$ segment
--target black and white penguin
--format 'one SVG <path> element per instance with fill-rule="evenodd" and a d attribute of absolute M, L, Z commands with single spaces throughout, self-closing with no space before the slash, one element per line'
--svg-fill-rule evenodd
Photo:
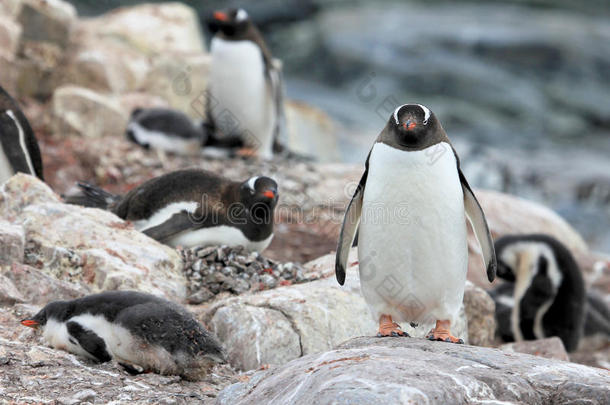
<path fill-rule="evenodd" d="M 245 146 L 264 159 L 271 158 L 274 150 L 274 143 L 279 147 L 278 139 L 283 127 L 283 88 L 281 68 L 281 62 L 273 58 L 260 33 L 245 10 L 240 8 L 214 12 L 208 24 L 210 30 L 214 35 L 210 45 L 211 63 L 206 107 L 207 111 L 207 124 L 213 133 L 217 132 L 225 136 L 236 136 L 242 138 Z"/>
<path fill-rule="evenodd" d="M 344 284 L 348 253 L 357 229 L 359 229 L 358 249 L 361 290 L 373 314 L 379 321 L 379 336 L 393 336 L 406 335 L 397 322 L 424 323 L 437 322 L 428 339 L 459 343 L 463 341 L 451 335 L 450 326 L 457 316 L 463 298 L 468 262 L 466 216 L 470 221 L 481 246 L 489 281 L 494 281 L 496 265 L 494 247 L 484 214 L 460 167 L 458 157 L 438 119 L 427 107 L 417 104 L 405 104 L 396 109 L 375 142 L 366 161 L 364 173 L 345 214 L 336 255 L 336 275 L 339 283 Z"/>
<path fill-rule="evenodd" d="M 193 316 L 180 306 L 164 299 L 148 294 L 132 291 L 110 291 L 68 301 L 57 301 L 48 304 L 32 318 L 26 319 L 21 322 L 25 326 L 41 329 L 44 340 L 54 348 L 67 351 L 100 362 L 106 362 L 113 359 L 133 373 L 148 371 L 169 375 L 180 375 L 189 380 L 197 380 L 205 376 L 213 364 L 225 363 L 225 355 L 222 347 L 214 335 L 206 330 Z"/>
<path fill-rule="evenodd" d="M 0 86 L 0 184 L 18 172 L 29 174 L 44 180 L 43 175 L 42 160 L 38 144 L 30 125 L 27 119 L 17 104 L 9 94 Z"/>
<path fill-rule="evenodd" d="M 129 140 L 146 148 L 150 148 L 162 150 L 173 153 L 187 155 L 198 154 L 207 137 L 203 126 L 195 124 L 187 115 L 175 110 L 163 108 L 137 108 L 132 113 L 126 131 L 126 135 Z"/>
<path fill-rule="evenodd" d="M 172 172 L 152 179 L 133 189 L 123 197 L 114 195 L 92 186 L 79 183 L 84 195 L 66 198 L 66 202 L 107 209 L 113 212 L 121 218 L 132 222 L 136 229 L 161 242 L 174 247 L 179 246 L 186 247 L 212 245 L 242 246 L 251 251 L 263 251 L 270 243 L 273 237 L 274 210 L 278 200 L 278 187 L 276 182 L 269 177 L 259 176 L 253 177 L 243 182 L 235 182 L 204 170 L 190 169 Z"/>
<path fill-rule="evenodd" d="M 501 285 L 491 292 L 496 304 L 497 333 L 506 342 L 539 339 L 555 336 L 559 337 L 568 351 L 576 350 L 583 331 L 586 315 L 586 307 L 587 297 L 584 280 L 578 265 L 569 250 L 560 242 L 551 236 L 542 234 L 529 234 L 525 235 L 506 235 L 497 240 L 495 246 L 498 258 L 498 276 L 508 282 Z"/>
<path fill-rule="evenodd" d="M 236 137 L 226 137 L 220 138 L 206 129 L 205 123 L 197 123 L 185 114 L 179 111 L 165 108 L 137 108 L 132 113 L 126 131 L 127 139 L 147 149 L 150 148 L 183 155 L 195 155 L 202 153 L 209 156 L 230 157 L 237 153 L 238 149 L 244 146 L 243 140 Z"/>

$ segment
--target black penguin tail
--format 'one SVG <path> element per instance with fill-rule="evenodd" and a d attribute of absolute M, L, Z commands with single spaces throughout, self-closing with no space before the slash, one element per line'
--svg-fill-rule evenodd
<path fill-rule="evenodd" d="M 88 207 L 96 208 L 107 209 L 113 204 L 119 201 L 122 197 L 108 192 L 98 187 L 85 183 L 78 182 L 77 184 L 83 194 L 70 196 L 63 196 L 66 203 Z"/>

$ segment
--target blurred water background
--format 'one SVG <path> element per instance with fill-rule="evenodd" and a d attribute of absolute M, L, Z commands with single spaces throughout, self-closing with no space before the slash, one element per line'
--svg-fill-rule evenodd
<path fill-rule="evenodd" d="M 340 155 L 345 162 L 363 162 L 372 142 L 396 106 L 408 102 L 418 102 L 428 106 L 437 114 L 460 154 L 465 173 L 473 185 L 502 191 L 545 203 L 554 209 L 580 231 L 594 249 L 610 251 L 610 0 L 516 0 L 458 1 L 256 0 L 232 2 L 212 0 L 183 2 L 198 10 L 203 22 L 214 9 L 234 5 L 243 6 L 262 30 L 275 56 L 283 60 L 288 96 L 315 105 L 330 114 L 342 127 L 338 132 Z M 95 15 L 123 5 L 132 5 L 143 1 L 72 0 L 81 15 Z"/>

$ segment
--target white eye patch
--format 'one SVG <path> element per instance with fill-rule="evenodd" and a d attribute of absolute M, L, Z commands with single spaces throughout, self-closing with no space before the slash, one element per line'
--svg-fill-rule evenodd
<path fill-rule="evenodd" d="M 247 12 L 243 9 L 239 9 L 237 12 L 236 17 L 236 21 L 239 22 L 245 21 L 248 17 L 248 16 Z"/>

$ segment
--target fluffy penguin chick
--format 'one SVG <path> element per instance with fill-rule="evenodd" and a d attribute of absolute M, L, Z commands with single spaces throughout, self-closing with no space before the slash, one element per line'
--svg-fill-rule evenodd
<path fill-rule="evenodd" d="M 436 326 L 428 336 L 429 339 L 460 343 L 461 339 L 451 335 L 450 326 L 458 312 L 463 298 L 468 260 L 466 217 L 470 220 L 481 247 L 490 282 L 495 278 L 496 259 L 492 241 L 484 214 L 474 194 L 460 169 L 458 158 L 439 121 L 427 107 L 417 104 L 407 104 L 397 107 L 371 149 L 365 165 L 365 171 L 347 209 L 341 231 L 336 258 L 336 275 L 339 283 L 344 284 L 347 258 L 355 233 L 359 229 L 358 249 L 361 290 L 374 315 L 379 321 L 379 336 L 393 336 L 406 335 L 395 321 L 417 323 L 436 321 Z"/>
<path fill-rule="evenodd" d="M 132 222 L 135 228 L 161 242 L 174 247 L 178 246 L 187 247 L 213 245 L 242 246 L 251 251 L 263 251 L 269 244 L 273 237 L 274 212 L 278 199 L 277 183 L 273 179 L 258 175 L 241 182 L 235 182 L 204 170 L 190 169 L 172 172 L 152 179 L 140 185 L 124 196 L 115 196 L 100 189 L 86 184 L 79 184 L 83 192 L 82 196 L 66 197 L 66 202 L 107 209 L 113 212 L 121 218 Z"/>
<path fill-rule="evenodd" d="M 214 12 L 208 26 L 214 35 L 210 47 L 211 59 L 206 118 L 209 129 L 213 134 L 217 132 L 225 136 L 238 136 L 250 150 L 244 153 L 254 153 L 266 159 L 272 157 L 274 145 L 278 140 L 282 127 L 284 113 L 281 62 L 273 58 L 260 33 L 244 9 L 230 9 Z"/>
<path fill-rule="evenodd" d="M 559 336 L 568 351 L 576 350 L 584 327 L 587 299 L 584 281 L 578 265 L 569 250 L 560 242 L 551 236 L 542 234 L 530 234 L 526 235 L 506 235 L 496 241 L 495 246 L 498 257 L 498 277 L 508 281 L 490 293 L 496 302 L 496 316 L 499 336 L 506 341 L 517 341 L 539 339 L 554 336 Z M 590 315 L 595 315 L 592 311 L 596 308 L 592 306 Z"/>
<path fill-rule="evenodd" d="M 37 141 L 27 119 L 17 104 L 4 89 L 0 86 L 0 184 L 18 172 L 29 174 L 35 176 L 43 180 L 43 170 L 41 157 Z"/>
<path fill-rule="evenodd" d="M 169 375 L 180 375 L 189 380 L 197 380 L 205 376 L 214 364 L 226 362 L 222 347 L 213 334 L 209 332 L 189 313 L 178 305 L 153 295 L 131 291 L 113 291 L 92 295 L 69 301 L 57 301 L 48 304 L 33 317 L 22 321 L 23 325 L 41 329 L 43 337 L 50 346 L 101 362 L 106 362 L 114 359 L 130 372 L 152 371 Z"/>

